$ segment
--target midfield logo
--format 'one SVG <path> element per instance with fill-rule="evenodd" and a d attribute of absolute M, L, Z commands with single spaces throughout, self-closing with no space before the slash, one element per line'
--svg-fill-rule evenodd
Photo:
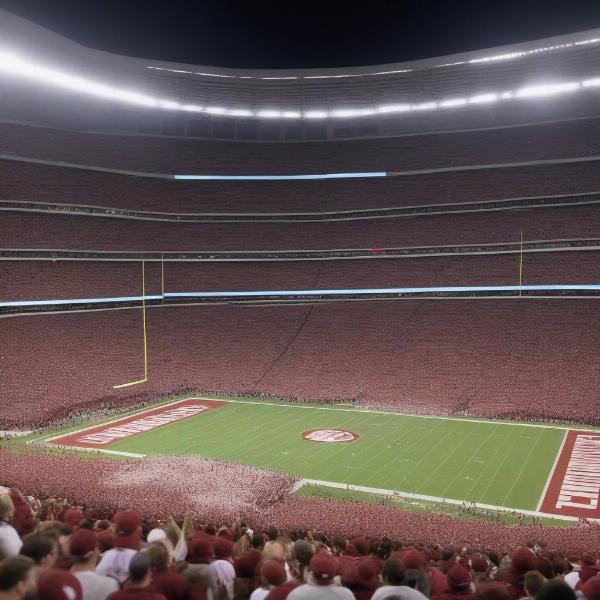
<path fill-rule="evenodd" d="M 307 431 L 302 434 L 304 439 L 310 441 L 328 443 L 351 442 L 360 437 L 355 433 L 347 430 L 337 429 L 318 429 Z"/>

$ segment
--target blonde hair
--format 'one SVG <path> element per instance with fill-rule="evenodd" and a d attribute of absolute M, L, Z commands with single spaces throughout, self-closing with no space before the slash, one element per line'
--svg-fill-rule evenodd
<path fill-rule="evenodd" d="M 14 516 L 14 505 L 10 496 L 8 492 L 0 495 L 0 521 L 11 521 Z"/>

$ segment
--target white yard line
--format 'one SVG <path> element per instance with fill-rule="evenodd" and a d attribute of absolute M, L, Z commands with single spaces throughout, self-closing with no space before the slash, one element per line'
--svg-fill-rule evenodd
<path fill-rule="evenodd" d="M 532 453 L 539 443 L 542 438 L 543 432 L 542 430 L 538 436 L 537 440 L 530 447 L 526 457 L 523 461 L 519 471 L 518 475 L 513 478 L 513 483 L 506 495 L 502 501 L 503 503 L 506 502 L 517 485 L 528 463 Z M 539 510 L 539 507 L 536 507 L 536 510 Z"/>
<path fill-rule="evenodd" d="M 405 498 L 457 505 L 464 505 L 473 506 L 479 509 L 503 512 L 514 512 L 530 516 L 543 517 L 560 520 L 578 521 L 577 517 L 562 516 L 546 513 L 509 507 L 492 505 L 465 501 L 400 491 L 398 490 L 390 490 L 350 484 L 309 479 L 302 479 L 293 486 L 293 491 L 297 491 L 304 485 L 319 485 L 327 487 L 352 491 L 357 491 L 388 496 L 397 496 Z M 596 519 L 588 519 L 590 520 L 597 521 Z"/>
<path fill-rule="evenodd" d="M 135 453 L 124 451 L 113 450 L 100 448 L 81 447 L 77 446 L 61 445 L 53 445 L 53 448 L 94 453 L 101 453 L 122 456 L 137 458 L 144 458 L 147 456 L 145 454 Z"/>
<path fill-rule="evenodd" d="M 569 431 L 570 430 L 566 430 L 563 437 L 561 444 L 558 450 L 552 467 L 550 471 L 546 482 L 537 505 L 537 510 L 539 511 L 542 505 L 544 500 L 547 493 L 548 488 L 552 479 L 557 466 L 559 460 L 562 454 Z"/>

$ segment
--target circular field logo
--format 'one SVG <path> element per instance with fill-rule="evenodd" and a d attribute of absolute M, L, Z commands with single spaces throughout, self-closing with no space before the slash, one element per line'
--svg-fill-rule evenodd
<path fill-rule="evenodd" d="M 347 430 L 337 429 L 319 429 L 307 431 L 302 434 L 304 439 L 315 442 L 330 443 L 351 442 L 355 440 L 359 437 L 356 433 Z"/>

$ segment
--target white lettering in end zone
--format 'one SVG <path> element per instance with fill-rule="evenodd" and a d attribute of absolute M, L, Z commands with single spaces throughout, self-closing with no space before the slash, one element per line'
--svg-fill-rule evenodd
<path fill-rule="evenodd" d="M 166 411 L 159 414 L 134 420 L 122 425 L 111 427 L 103 431 L 83 436 L 77 439 L 77 442 L 91 444 L 104 444 L 139 433 L 151 430 L 158 427 L 210 410 L 209 406 L 185 406 Z"/>
<path fill-rule="evenodd" d="M 600 492 L 600 437 L 592 435 L 577 435 L 556 504 L 557 510 L 566 507 L 592 509 L 597 509 Z"/>
<path fill-rule="evenodd" d="M 568 430 L 565 436 L 539 505 L 538 510 L 547 513 L 587 519 L 600 519 L 600 431 Z"/>

